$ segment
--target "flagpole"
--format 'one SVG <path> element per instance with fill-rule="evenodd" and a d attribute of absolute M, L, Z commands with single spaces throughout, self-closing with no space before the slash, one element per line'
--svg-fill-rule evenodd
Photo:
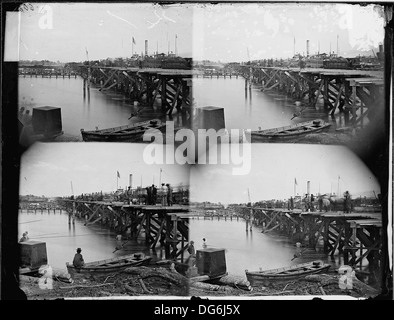
<path fill-rule="evenodd" d="M 177 56 L 177 33 L 175 36 L 175 56 Z"/>
<path fill-rule="evenodd" d="M 296 194 L 296 183 L 294 180 L 294 198 Z"/>
<path fill-rule="evenodd" d="M 296 177 L 294 180 L 294 198 L 296 195 L 296 187 L 298 183 L 297 182 Z"/>

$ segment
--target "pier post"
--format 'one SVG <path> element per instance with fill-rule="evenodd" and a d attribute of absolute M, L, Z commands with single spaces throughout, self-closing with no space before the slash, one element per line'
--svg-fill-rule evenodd
<path fill-rule="evenodd" d="M 352 88 L 352 122 L 353 126 L 356 126 L 356 122 L 357 116 L 356 112 L 357 112 L 356 102 L 357 96 L 357 88 L 358 87 L 354 86 Z"/>
<path fill-rule="evenodd" d="M 149 243 L 150 238 L 151 226 L 151 212 L 147 211 L 148 212 L 145 212 L 146 217 L 145 221 L 146 225 L 145 230 L 145 242 L 148 243 Z"/>
<path fill-rule="evenodd" d="M 173 251 L 171 253 L 171 258 L 175 260 L 176 259 L 177 243 L 177 231 L 178 227 L 177 225 L 178 219 L 176 215 L 172 215 L 171 218 L 171 219 L 173 222 L 173 238 L 171 244 L 172 242 L 172 247 Z"/>
<path fill-rule="evenodd" d="M 167 80 L 165 76 L 161 77 L 162 82 L 161 95 L 161 103 L 162 111 L 165 111 L 167 107 Z"/>
<path fill-rule="evenodd" d="M 328 93 L 328 79 L 325 77 L 322 78 L 323 84 L 323 93 L 324 105 L 324 109 L 327 110 L 328 110 L 329 106 Z"/>

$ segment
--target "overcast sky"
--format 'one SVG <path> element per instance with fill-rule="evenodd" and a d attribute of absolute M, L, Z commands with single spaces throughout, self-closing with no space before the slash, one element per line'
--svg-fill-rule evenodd
<path fill-rule="evenodd" d="M 147 165 L 143 158 L 143 151 L 147 144 L 111 143 L 69 143 L 36 143 L 22 157 L 20 176 L 20 195 L 29 194 L 51 196 L 68 196 L 72 194 L 71 183 L 75 194 L 104 191 L 115 191 L 117 186 L 125 188 L 129 183 L 129 174 L 133 174 L 132 187 L 141 186 L 141 178 L 144 187 L 153 183 L 158 185 L 160 181 L 174 185 L 180 184 L 191 185 L 191 196 L 193 201 L 206 201 L 228 203 L 248 201 L 248 187 L 252 202 L 267 199 L 282 199 L 294 195 L 294 184 L 297 179 L 296 193 L 301 195 L 306 193 L 307 181 L 310 181 L 311 193 L 326 193 L 338 191 L 338 181 L 341 194 L 348 189 L 352 195 L 363 194 L 373 196 L 373 191 L 379 194 L 380 188 L 376 179 L 358 157 L 345 147 L 337 146 L 290 144 L 252 144 L 251 169 L 247 175 L 233 175 L 231 158 L 228 164 L 213 164 L 192 166 L 175 164 Z M 250 161 L 246 156 L 243 161 Z M 119 170 L 120 178 L 116 178 Z M 160 167 L 162 172 L 160 179 Z"/>
<path fill-rule="evenodd" d="M 36 143 L 24 153 L 21 161 L 20 180 L 20 194 L 24 195 L 29 194 L 49 196 L 68 196 L 72 194 L 71 183 L 75 196 L 82 193 L 115 191 L 117 186 L 124 188 L 129 185 L 129 174 L 133 174 L 132 181 L 133 188 L 141 185 L 141 177 L 143 187 L 153 184 L 159 185 L 160 179 L 160 168 L 162 169 L 161 182 L 176 185 L 181 183 L 185 186 L 189 184 L 189 174 L 186 167 L 178 165 L 147 165 L 143 158 L 143 150 L 147 144 L 115 143 L 77 143 L 67 142 L 65 143 Z M 120 179 L 117 178 L 117 171 L 119 171 Z"/>
<path fill-rule="evenodd" d="M 294 52 L 306 53 L 306 40 L 309 40 L 310 53 L 322 52 L 337 51 L 337 38 L 340 55 L 353 56 L 360 54 L 371 54 L 371 48 L 375 48 L 383 42 L 384 36 L 382 8 L 374 5 L 365 6 L 346 4 L 297 4 L 293 3 L 277 4 L 262 3 L 258 4 L 178 4 L 163 6 L 151 4 L 73 3 L 49 4 L 52 15 L 52 29 L 43 29 L 42 24 L 47 25 L 50 21 L 45 19 L 48 11 L 40 10 L 40 5 L 35 4 L 35 9 L 22 13 L 20 27 L 20 59 L 40 60 L 81 61 L 86 59 L 86 47 L 90 59 L 99 59 L 131 56 L 133 36 L 135 40 L 134 51 L 140 53 L 144 50 L 144 42 L 148 39 L 148 51 L 151 55 L 158 47 L 159 52 L 175 51 L 175 37 L 177 37 L 177 51 L 179 55 L 193 58 L 197 60 L 207 59 L 217 61 L 246 61 L 250 59 L 291 57 Z"/>
<path fill-rule="evenodd" d="M 232 175 L 232 165 L 200 165 L 192 168 L 190 178 L 192 201 L 206 201 L 226 203 L 248 203 L 248 188 L 250 193 L 251 201 L 256 202 L 260 200 L 283 199 L 294 195 L 295 178 L 297 180 L 296 193 L 303 196 L 307 190 L 307 181 L 310 181 L 310 192 L 316 195 L 319 191 L 323 193 L 338 192 L 338 181 L 340 194 L 348 190 L 354 197 L 360 194 L 374 197 L 373 190 L 377 195 L 380 191 L 380 187 L 375 177 L 360 159 L 346 147 L 338 146 L 302 144 L 252 144 L 251 171 L 246 175 Z"/>

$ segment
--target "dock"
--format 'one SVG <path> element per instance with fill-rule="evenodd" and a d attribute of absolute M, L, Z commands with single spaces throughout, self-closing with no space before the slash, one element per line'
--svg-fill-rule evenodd
<path fill-rule="evenodd" d="M 153 249 L 159 246 L 164 246 L 165 250 L 165 258 L 168 259 L 184 261 L 184 253 L 188 246 L 189 224 L 188 210 L 188 206 L 182 205 L 165 206 L 155 205 L 138 205 L 119 202 L 95 201 L 64 199 L 60 203 L 69 216 L 69 223 L 74 223 L 76 218 L 83 219 L 85 226 L 92 224 L 99 223 L 106 226 L 118 234 L 123 234 L 129 231 L 131 238 L 136 239 L 141 235 L 144 235 L 146 245 Z"/>
<path fill-rule="evenodd" d="M 180 113 L 181 113 L 185 122 L 187 122 L 186 118 L 192 103 L 191 95 L 192 93 L 192 78 L 200 73 L 199 71 L 183 69 L 142 68 L 134 67 L 114 67 L 92 66 L 80 66 L 79 74 L 84 80 L 84 86 L 89 87 L 91 83 L 99 88 L 99 91 L 105 91 L 111 89 L 123 94 L 132 100 L 138 101 L 144 98 L 144 103 L 148 106 L 152 107 L 158 97 L 160 100 L 160 105 L 163 113 L 171 116 L 175 108 Z"/>
<path fill-rule="evenodd" d="M 363 128 L 366 115 L 371 119 L 381 111 L 384 104 L 384 72 L 379 70 L 352 70 L 350 69 L 298 68 L 248 66 L 244 65 L 242 69 L 242 76 L 245 80 L 245 90 L 254 84 L 260 87 L 261 91 L 266 91 L 275 90 L 302 102 L 309 108 L 315 109 L 319 99 L 322 99 L 325 111 L 332 115 L 338 110 L 348 115 L 353 127 L 359 126 Z"/>
<path fill-rule="evenodd" d="M 57 65 L 45 65 L 23 64 L 18 64 L 18 72 L 19 76 L 23 76 L 24 78 L 28 77 L 32 78 L 33 77 L 38 78 L 36 77 L 47 78 L 77 78 L 77 72 L 68 67 L 61 66 Z"/>
<path fill-rule="evenodd" d="M 248 208 L 251 212 L 251 218 L 256 226 L 262 226 L 262 232 L 267 233 L 276 230 L 282 234 L 298 242 L 307 244 L 307 247 L 315 249 L 318 244 L 322 242 L 324 253 L 333 257 L 335 253 L 343 254 L 344 264 L 352 266 L 360 271 L 367 259 L 369 266 L 370 274 L 375 280 L 379 281 L 383 255 L 382 248 L 382 212 L 371 212 L 365 211 L 345 213 L 338 211 L 332 211 L 322 212 L 318 211 L 310 212 L 301 209 L 269 208 Z"/>

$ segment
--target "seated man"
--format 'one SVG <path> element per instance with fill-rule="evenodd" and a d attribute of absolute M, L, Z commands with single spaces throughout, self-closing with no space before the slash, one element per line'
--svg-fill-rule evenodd
<path fill-rule="evenodd" d="M 77 252 L 74 257 L 73 262 L 74 267 L 79 268 L 83 266 L 84 266 L 84 260 L 82 255 L 81 254 L 81 248 L 79 248 L 78 247 Z"/>

